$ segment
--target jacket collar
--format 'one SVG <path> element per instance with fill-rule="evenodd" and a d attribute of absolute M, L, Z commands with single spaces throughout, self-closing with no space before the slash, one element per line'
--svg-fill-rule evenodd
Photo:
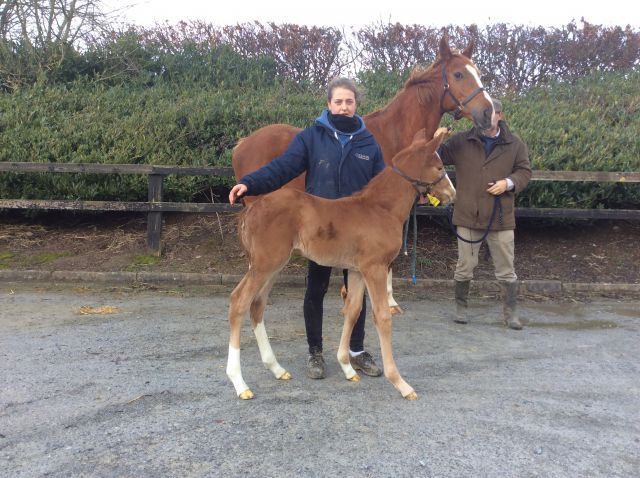
<path fill-rule="evenodd" d="M 515 138 L 503 120 L 500 120 L 498 124 L 500 131 L 498 138 L 497 144 L 508 144 L 513 142 Z M 482 131 L 478 127 L 474 127 L 467 131 L 466 139 L 481 142 Z"/>

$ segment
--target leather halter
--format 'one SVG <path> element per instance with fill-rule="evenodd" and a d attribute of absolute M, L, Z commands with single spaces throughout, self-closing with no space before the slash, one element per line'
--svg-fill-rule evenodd
<path fill-rule="evenodd" d="M 443 60 L 442 65 L 442 78 L 444 89 L 440 102 L 440 108 L 442 113 L 452 113 L 455 120 L 459 119 L 462 115 L 462 110 L 473 98 L 485 90 L 483 86 L 477 87 L 474 91 L 461 101 L 451 92 L 446 73 L 445 63 Z M 457 106 L 451 110 L 444 109 L 444 99 L 448 94 Z"/>
<path fill-rule="evenodd" d="M 420 195 L 425 195 L 431 192 L 432 188 L 445 178 L 447 177 L 447 172 L 443 170 L 443 174 L 436 180 L 430 183 L 425 182 L 419 179 L 414 178 L 401 171 L 397 166 L 392 164 L 391 169 L 396 173 L 409 182 Z M 419 189 L 424 187 L 424 190 Z"/>

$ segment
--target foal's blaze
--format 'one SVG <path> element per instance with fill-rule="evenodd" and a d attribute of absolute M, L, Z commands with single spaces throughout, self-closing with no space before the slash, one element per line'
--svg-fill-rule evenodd
<path fill-rule="evenodd" d="M 393 167 L 388 167 L 371 181 L 362 191 L 350 197 L 336 200 L 323 199 L 289 188 L 276 191 L 251 204 L 240 217 L 239 234 L 249 260 L 249 270 L 231 294 L 229 312 L 230 336 L 227 373 L 241 399 L 253 398 L 253 394 L 242 378 L 240 363 L 240 329 L 245 316 L 250 315 L 263 363 L 279 379 L 290 379 L 290 374 L 278 364 L 268 339 L 263 320 L 263 314 L 269 292 L 278 273 L 287 262 L 293 250 L 322 265 L 349 269 L 349 290 L 343 309 L 345 319 L 337 356 L 346 378 L 357 382 L 358 377 L 349 360 L 349 339 L 361 309 L 365 286 L 373 305 L 374 322 L 379 336 L 385 375 L 406 399 L 418 398 L 413 388 L 402 379 L 393 358 L 391 342 L 391 320 L 386 285 L 388 268 L 401 248 L 403 223 L 413 203 L 417 191 L 434 195 L 445 204 L 455 200 L 455 191 L 435 151 L 446 135 L 446 128 L 440 128 L 433 139 L 426 141 L 423 134 L 416 135 L 413 142 L 393 158 Z"/>
<path fill-rule="evenodd" d="M 454 113 L 459 117 L 466 117 L 485 130 L 489 127 L 493 108 L 489 95 L 481 90 L 480 72 L 471 60 L 474 47 L 473 41 L 461 52 L 451 49 L 445 35 L 440 41 L 437 58 L 433 64 L 426 68 L 415 68 L 404 86 L 386 106 L 363 117 L 366 125 L 380 146 L 387 166 L 398 152 L 410 144 L 417 131 L 424 129 L 428 137 L 432 137 L 446 111 Z M 273 124 L 260 129 L 240 141 L 233 151 L 232 162 L 236 179 L 256 170 L 283 153 L 300 129 L 289 125 Z M 394 312 L 402 311 L 391 293 L 391 271 L 388 272 L 389 304 Z M 304 174 L 284 186 L 305 191 Z M 256 200 L 256 197 L 246 197 L 242 200 L 247 205 Z M 471 97 L 461 108 L 457 106 Z"/>

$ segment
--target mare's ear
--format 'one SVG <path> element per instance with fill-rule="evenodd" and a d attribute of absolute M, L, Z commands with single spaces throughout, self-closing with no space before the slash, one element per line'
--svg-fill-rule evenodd
<path fill-rule="evenodd" d="M 475 42 L 473 38 L 472 38 L 468 46 L 462 51 L 462 55 L 468 58 L 469 59 L 471 59 L 475 48 Z"/>
<path fill-rule="evenodd" d="M 451 56 L 452 55 L 448 40 L 448 36 L 446 32 L 445 31 L 439 45 L 439 55 L 440 59 L 444 60 L 448 60 Z"/>

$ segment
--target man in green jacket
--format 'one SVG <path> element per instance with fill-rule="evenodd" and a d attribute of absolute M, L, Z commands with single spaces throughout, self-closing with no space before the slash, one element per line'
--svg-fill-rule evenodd
<path fill-rule="evenodd" d="M 491 130 L 472 129 L 452 136 L 439 150 L 443 163 L 455 166 L 457 195 L 452 222 L 457 227 L 458 245 L 458 259 L 454 275 L 456 307 L 455 323 L 468 323 L 467 313 L 469 285 L 478 262 L 478 253 L 482 242 L 486 239 L 495 269 L 495 276 L 502 290 L 504 309 L 504 324 L 513 329 L 523 329 L 515 310 L 518 286 L 514 265 L 515 194 L 523 190 L 530 180 L 532 174 L 526 145 L 518 136 L 510 132 L 503 119 L 501 102 L 493 99 L 494 111 Z"/>

